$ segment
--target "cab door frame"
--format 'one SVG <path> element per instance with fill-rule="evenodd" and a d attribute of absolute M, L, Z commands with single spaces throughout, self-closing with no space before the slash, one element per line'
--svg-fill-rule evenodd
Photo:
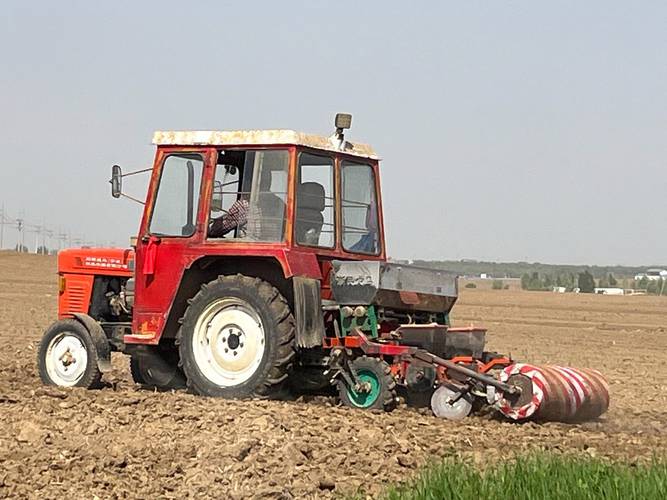
<path fill-rule="evenodd" d="M 131 334 L 125 336 L 124 341 L 129 344 L 158 344 L 161 337 L 175 296 L 179 288 L 184 271 L 191 261 L 190 252 L 191 247 L 202 243 L 205 236 L 208 213 L 208 208 L 205 204 L 211 180 L 212 169 L 215 162 L 215 149 L 208 147 L 159 147 L 156 153 L 152 175 L 136 247 L 135 294 Z M 196 207 L 191 207 L 194 211 L 194 229 L 189 236 L 151 235 L 150 226 L 166 159 L 176 154 L 195 154 L 201 156 L 203 163 Z"/>

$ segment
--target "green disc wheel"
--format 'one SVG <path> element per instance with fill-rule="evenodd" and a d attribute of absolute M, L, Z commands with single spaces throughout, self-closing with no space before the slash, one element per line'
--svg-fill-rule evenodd
<path fill-rule="evenodd" d="M 357 373 L 357 378 L 367 389 L 357 392 L 352 388 L 346 388 L 349 399 L 352 405 L 361 408 L 366 408 L 371 407 L 378 399 L 381 391 L 380 390 L 381 383 L 376 373 L 368 370 L 359 370 Z"/>
<path fill-rule="evenodd" d="M 395 382 L 392 376 L 389 365 L 381 359 L 362 356 L 352 361 L 350 365 L 357 375 L 358 384 L 351 388 L 343 379 L 338 381 L 338 388 L 341 401 L 344 405 L 355 408 L 368 409 L 379 409 L 387 411 L 394 409 L 396 402 Z"/>

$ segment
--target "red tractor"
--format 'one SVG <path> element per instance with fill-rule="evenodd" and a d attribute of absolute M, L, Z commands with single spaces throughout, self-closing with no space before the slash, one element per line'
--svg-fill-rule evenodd
<path fill-rule="evenodd" d="M 534 377 L 507 371 L 517 367 L 507 357 L 484 351 L 485 330 L 476 328 L 450 328 L 448 315 L 457 298 L 457 279 L 452 273 L 387 262 L 386 258 L 378 158 L 370 146 L 348 142 L 343 133 L 351 124 L 351 115 L 338 114 L 333 136 L 323 137 L 286 130 L 158 132 L 153 136 L 157 148 L 138 236 L 130 249 L 97 248 L 69 249 L 58 253 L 59 318 L 44 334 L 37 357 L 42 382 L 62 386 L 96 387 L 110 367 L 110 353 L 117 350 L 130 356 L 131 374 L 137 383 L 162 389 L 185 387 L 200 395 L 230 397 L 277 397 L 289 383 L 314 389 L 335 384 L 343 404 L 360 408 L 392 409 L 396 402 L 396 384 L 418 391 L 433 391 L 432 406 L 436 413 L 450 418 L 463 418 L 477 401 L 516 411 L 534 403 Z M 112 196 L 121 197 L 123 176 L 119 166 L 112 167 Z"/>

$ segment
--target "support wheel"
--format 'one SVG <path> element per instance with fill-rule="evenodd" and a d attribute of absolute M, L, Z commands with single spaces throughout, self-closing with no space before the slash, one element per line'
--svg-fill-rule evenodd
<path fill-rule="evenodd" d="M 473 406 L 473 400 L 470 394 L 466 394 L 441 384 L 434 392 L 431 399 L 431 407 L 436 417 L 444 418 L 451 420 L 462 420 L 470 414 Z"/>
<path fill-rule="evenodd" d="M 378 358 L 363 356 L 353 360 L 348 364 L 355 373 L 359 382 L 356 387 L 349 387 L 345 380 L 339 378 L 338 385 L 339 395 L 342 403 L 346 406 L 365 409 L 377 409 L 387 411 L 393 410 L 396 405 L 395 381 L 392 376 L 390 366 L 384 361 Z"/>
<path fill-rule="evenodd" d="M 40 378 L 44 384 L 67 387 L 101 388 L 101 373 L 99 369 L 97 353 L 90 335 L 86 328 L 79 322 L 73 319 L 56 320 L 47 330 L 40 341 L 37 359 Z"/>
<path fill-rule="evenodd" d="M 162 352 L 158 349 L 149 347 L 132 354 L 130 360 L 130 371 L 134 382 L 145 387 L 166 391 L 174 389 L 181 389 L 185 387 L 186 383 L 184 375 L 178 366 L 178 352 L 173 350 Z"/>
<path fill-rule="evenodd" d="M 294 356 L 295 322 L 287 302 L 277 289 L 261 279 L 240 275 L 222 277 L 203 285 L 186 310 L 177 339 L 182 367 L 187 379 L 188 388 L 197 394 L 230 398 L 259 397 L 275 397 L 284 393 L 285 382 L 291 370 Z"/>

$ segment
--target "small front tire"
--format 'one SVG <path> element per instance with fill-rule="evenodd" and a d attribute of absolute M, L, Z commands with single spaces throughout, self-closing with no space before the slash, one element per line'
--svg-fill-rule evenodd
<path fill-rule="evenodd" d="M 73 319 L 64 319 L 57 321 L 50 326 L 44 334 L 39 344 L 37 360 L 40 378 L 44 384 L 65 387 L 99 388 L 102 384 L 101 379 L 102 375 L 98 365 L 98 356 L 91 337 L 84 325 Z"/>

